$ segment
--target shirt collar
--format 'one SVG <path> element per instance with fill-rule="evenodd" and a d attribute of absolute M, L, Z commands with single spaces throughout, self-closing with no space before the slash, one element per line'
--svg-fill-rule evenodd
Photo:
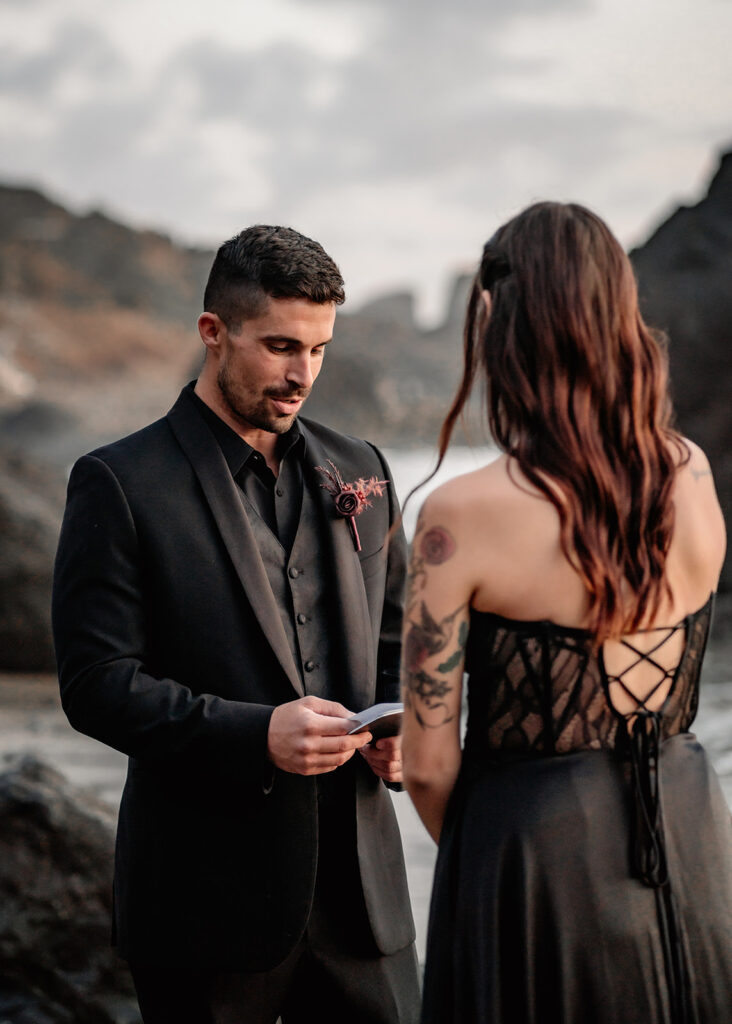
<path fill-rule="evenodd" d="M 220 448 L 231 473 L 235 477 L 248 462 L 256 450 L 242 438 L 194 392 L 195 381 L 188 383 L 185 389 L 212 432 Z M 284 460 L 291 452 L 304 452 L 304 439 L 296 418 L 289 431 L 279 437 L 278 444 L 280 451 L 280 459 Z"/>

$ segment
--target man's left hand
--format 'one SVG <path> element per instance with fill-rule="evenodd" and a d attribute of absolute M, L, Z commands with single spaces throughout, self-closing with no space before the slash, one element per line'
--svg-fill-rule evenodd
<path fill-rule="evenodd" d="M 361 748 L 360 752 L 375 774 L 385 782 L 402 783 L 402 769 L 401 736 L 397 735 L 377 740 Z"/>

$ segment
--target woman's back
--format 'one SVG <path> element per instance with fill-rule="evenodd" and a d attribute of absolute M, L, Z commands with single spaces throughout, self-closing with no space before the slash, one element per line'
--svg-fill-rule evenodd
<path fill-rule="evenodd" d="M 586 627 L 589 598 L 584 584 L 561 550 L 559 517 L 555 507 L 524 478 L 514 461 L 503 456 L 484 468 L 449 481 L 429 498 L 435 517 L 445 519 L 445 526 L 454 533 L 459 552 L 463 549 L 465 570 L 474 581 L 474 595 L 471 604 L 479 610 L 496 612 L 510 618 L 547 619 L 569 626 Z M 644 622 L 644 627 L 669 623 L 698 608 L 716 587 L 725 552 L 724 523 L 707 460 L 702 450 L 688 442 L 691 453 L 689 461 L 678 469 L 672 493 L 675 511 L 674 530 L 665 570 L 673 592 L 674 602 L 664 601 L 654 622 Z"/>
<path fill-rule="evenodd" d="M 452 576 L 463 574 L 472 594 L 471 605 L 476 611 L 494 613 L 508 619 L 531 622 L 544 621 L 582 630 L 588 623 L 589 598 L 585 585 L 561 547 L 559 516 L 555 507 L 524 478 L 512 460 L 502 457 L 487 467 L 449 482 L 430 498 L 431 515 L 440 520 L 453 537 L 457 551 L 452 561 Z M 622 679 L 622 684 L 611 684 L 611 697 L 618 711 L 631 713 L 637 702 L 625 691 L 626 687 L 643 700 L 653 691 L 648 701 L 649 710 L 659 708 L 668 694 L 671 673 L 680 660 L 684 643 L 683 631 L 672 628 L 705 605 L 718 580 L 725 552 L 724 522 L 705 455 L 698 447 L 689 443 L 690 460 L 678 469 L 673 491 L 675 523 L 665 569 L 672 596 L 663 600 L 654 618 L 643 622 L 643 630 L 624 640 L 608 639 L 603 643 L 603 660 L 609 676 Z M 657 648 L 652 660 L 638 655 Z"/>

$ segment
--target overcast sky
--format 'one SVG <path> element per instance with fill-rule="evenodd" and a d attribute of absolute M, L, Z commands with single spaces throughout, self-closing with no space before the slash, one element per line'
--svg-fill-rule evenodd
<path fill-rule="evenodd" d="M 721 150 L 732 147 L 732 0 L 290 0 L 0 0 L 0 180 L 39 186 L 77 211 L 97 206 L 135 226 L 156 227 L 187 243 L 214 245 L 251 222 L 287 223 L 319 239 L 340 264 L 354 305 L 383 290 L 408 287 L 418 292 L 421 315 L 434 318 L 443 304 L 448 277 L 476 261 L 482 243 L 504 219 L 538 197 L 584 201 L 603 215 L 626 245 L 638 242 L 679 202 L 698 199 Z"/>

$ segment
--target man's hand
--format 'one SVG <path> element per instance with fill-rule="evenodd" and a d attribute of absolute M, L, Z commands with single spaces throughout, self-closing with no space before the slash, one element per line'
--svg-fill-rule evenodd
<path fill-rule="evenodd" d="M 403 781 L 402 774 L 401 735 L 382 738 L 361 750 L 362 755 L 376 775 L 386 782 L 399 783 Z"/>
<path fill-rule="evenodd" d="M 268 734 L 268 756 L 275 766 L 286 772 L 304 775 L 312 775 L 333 771 L 350 759 L 356 749 L 361 748 L 371 740 L 371 732 L 349 735 L 347 719 L 353 714 L 339 703 L 312 696 L 306 697 L 277 706 L 271 716 Z"/>

